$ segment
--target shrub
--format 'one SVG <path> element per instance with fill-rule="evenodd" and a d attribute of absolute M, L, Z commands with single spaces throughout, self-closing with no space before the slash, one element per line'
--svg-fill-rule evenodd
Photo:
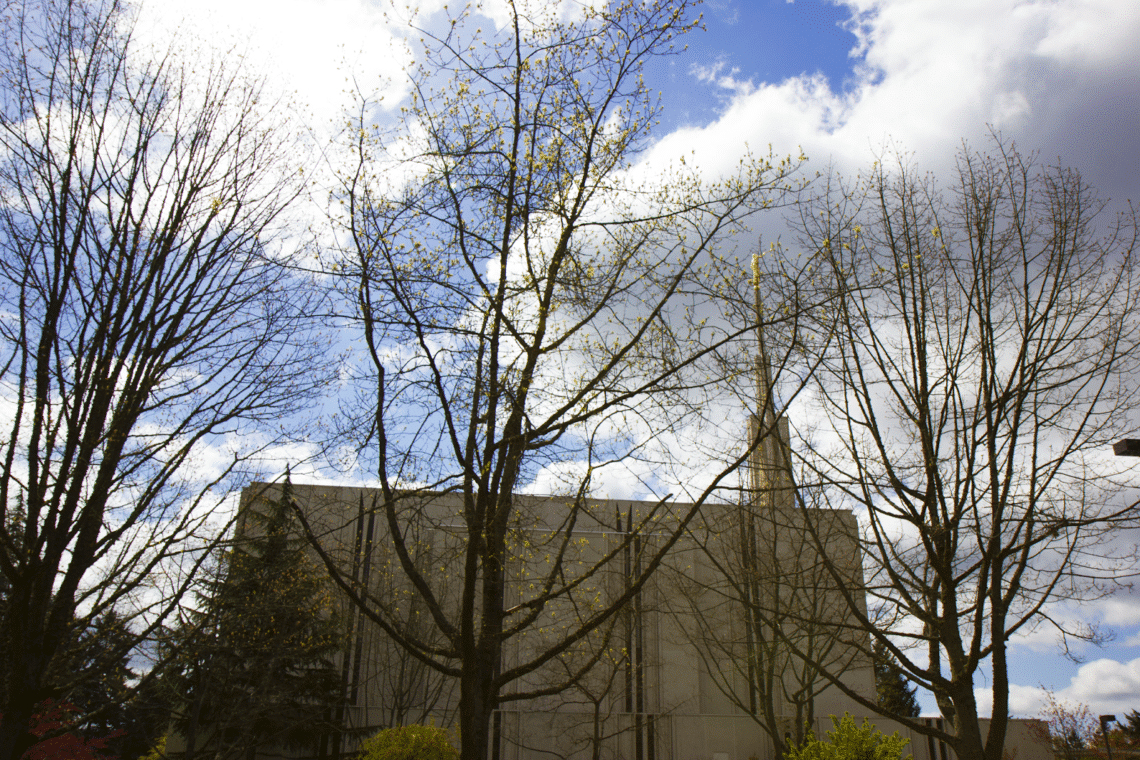
<path fill-rule="evenodd" d="M 784 760 L 913 760 L 911 755 L 902 756 L 909 739 L 901 738 L 897 732 L 889 736 L 884 735 L 864 718 L 862 726 L 857 726 L 849 713 L 845 713 L 842 719 L 832 716 L 834 730 L 827 732 L 828 740 L 818 740 L 811 732 L 803 746 L 789 749 L 784 756 Z"/>
<path fill-rule="evenodd" d="M 449 741 L 448 733 L 445 729 L 420 725 L 409 725 L 382 730 L 362 743 L 360 750 L 360 760 L 458 760 L 458 753 Z"/>

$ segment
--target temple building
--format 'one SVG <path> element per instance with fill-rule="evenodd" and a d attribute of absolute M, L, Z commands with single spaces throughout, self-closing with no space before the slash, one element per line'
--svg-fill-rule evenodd
<path fill-rule="evenodd" d="M 777 760 L 784 747 L 810 729 L 820 736 L 831 727 L 830 717 L 848 712 L 860 719 L 869 712 L 790 651 L 792 647 L 841 676 L 846 688 L 873 699 L 876 685 L 867 638 L 853 629 L 829 574 L 838 566 L 853 586 L 862 579 L 855 517 L 848 511 L 810 510 L 798 505 L 788 460 L 788 425 L 761 407 L 750 432 L 763 441 L 750 460 L 738 502 L 693 505 L 566 496 L 514 496 L 511 555 L 504 572 L 504 608 L 520 615 L 545 579 L 574 586 L 574 592 L 549 602 L 524 633 L 510 637 L 499 666 L 504 672 L 522 665 L 628 589 L 670 537 L 669 527 L 692 510 L 697 516 L 645 585 L 599 629 L 503 689 L 510 696 L 494 714 L 489 751 L 492 760 L 586 759 L 657 760 Z M 342 675 L 341 701 L 330 709 L 345 732 L 323 737 L 308 757 L 341 758 L 351 753 L 360 737 L 390 726 L 412 723 L 457 724 L 458 682 L 407 653 L 375 618 L 427 649 L 447 649 L 435 615 L 458 615 L 458 565 L 464 555 L 463 497 L 452 493 L 388 493 L 402 537 L 402 559 L 389 535 L 385 496 L 378 489 L 292 484 L 293 495 L 323 551 L 373 613 L 368 616 L 343 596 L 346 643 L 337 665 Z M 1045 760 L 1049 751 L 1034 740 L 1031 721 L 1013 723 L 1009 745 L 1019 747 L 1018 760 Z M 949 760 L 949 749 L 903 728 L 915 760 Z M 280 495 L 280 485 L 253 483 L 243 493 L 243 509 L 255 509 Z M 426 589 L 415 589 L 403 568 L 404 561 L 425 569 Z M 891 721 L 868 715 L 887 734 L 901 728 Z M 555 694 L 540 693 L 570 680 L 573 684 Z M 564 540 L 570 514 L 574 515 L 572 540 Z"/>
<path fill-rule="evenodd" d="M 508 497 L 501 579 L 492 598 L 471 594 L 481 575 L 463 593 L 471 514 L 482 507 L 460 492 L 404 491 L 292 483 L 291 492 L 322 566 L 336 571 L 336 619 L 343 622 L 344 644 L 336 663 L 341 685 L 339 699 L 327 708 L 330 723 L 342 730 L 318 738 L 306 752 L 288 754 L 271 747 L 259 748 L 255 757 L 349 758 L 361 738 L 383 728 L 414 723 L 458 725 L 459 680 L 454 638 L 467 609 L 477 618 L 491 608 L 499 611 L 505 644 L 494 674 L 505 678 L 487 742 L 491 760 L 776 760 L 809 729 L 821 735 L 831 728 L 831 716 L 869 717 L 885 733 L 900 730 L 916 760 L 951 760 L 949 749 L 860 707 L 851 694 L 874 700 L 876 688 L 869 636 L 851 621 L 851 606 L 838 587 L 859 588 L 863 581 L 857 521 L 850 511 L 809 509 L 800 503 L 792 474 L 788 424 L 763 392 L 749 430 L 752 447 L 736 498 L 706 504 L 598 499 L 582 494 Z M 1032 720 L 1011 723 L 1009 743 L 1020 760 L 1044 760 L 1052 756 L 1035 735 Z M 282 484 L 253 483 L 242 492 L 242 511 L 248 516 L 281 499 Z M 761 346 L 757 386 L 771 389 Z M 243 520 L 237 536 L 249 536 L 254 521 Z M 822 673 L 842 674 L 837 685 Z"/>

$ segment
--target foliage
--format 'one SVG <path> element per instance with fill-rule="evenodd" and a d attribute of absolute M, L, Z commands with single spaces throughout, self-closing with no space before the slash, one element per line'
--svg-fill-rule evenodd
<path fill-rule="evenodd" d="M 1060 699 L 1050 690 L 1045 690 L 1045 704 L 1040 713 L 1046 735 L 1038 737 L 1047 742 L 1052 748 L 1056 756 L 1071 760 L 1086 756 L 1086 750 L 1097 748 L 1102 731 L 1097 716 L 1093 714 L 1088 705 L 1081 703 L 1070 703 Z"/>
<path fill-rule="evenodd" d="M 91 672 L 94 676 L 79 681 L 59 700 L 47 700 L 39 706 L 32 733 L 40 740 L 25 755 L 48 748 L 72 747 L 77 752 L 84 747 L 112 757 L 134 757 L 144 751 L 165 728 L 169 715 L 163 704 L 154 700 L 154 682 L 146 681 L 137 688 L 138 675 L 129 667 L 129 660 L 135 638 L 122 619 L 112 612 L 104 615 L 84 629 L 74 630 L 66 647 L 67 658 L 65 667 L 68 672 Z M 0 603 L 0 631 L 4 628 L 5 607 Z M 0 659 L 7 657 L 7 649 L 0 648 Z"/>
<path fill-rule="evenodd" d="M 420 725 L 407 725 L 382 730 L 362 743 L 360 747 L 360 760 L 457 760 L 459 756 L 449 740 L 448 732 L 442 728 Z"/>
<path fill-rule="evenodd" d="M 166 760 L 167 754 L 166 755 L 167 735 L 162 735 L 150 750 L 143 755 L 139 756 L 138 760 Z"/>
<path fill-rule="evenodd" d="M 827 740 L 816 739 L 810 732 L 806 742 L 798 747 L 791 747 L 783 756 L 784 760 L 911 760 L 912 755 L 902 755 L 909 741 L 899 736 L 898 732 L 888 736 L 884 735 L 865 718 L 860 727 L 848 712 L 842 718 L 832 717 L 834 729 L 827 732 Z"/>
<path fill-rule="evenodd" d="M 71 672 L 91 672 L 95 676 L 81 681 L 65 696 L 77 716 L 82 716 L 82 726 L 76 732 L 85 737 L 104 739 L 107 754 L 123 758 L 135 757 L 145 751 L 166 728 L 169 717 L 167 706 L 156 699 L 155 683 L 149 679 L 139 684 L 139 674 L 130 668 L 129 663 L 136 637 L 121 617 L 112 612 L 104 615 L 77 635 L 75 643 L 70 646 L 67 667 Z"/>
<path fill-rule="evenodd" d="M 1124 715 L 1119 724 L 1118 728 L 1125 745 L 1129 747 L 1140 747 L 1140 711 L 1132 710 Z"/>
<path fill-rule="evenodd" d="M 285 210 L 303 189 L 295 166 L 302 146 L 268 93 L 232 66 L 134 45 L 130 7 L 119 0 L 32 0 L 6 5 L 0 36 L 0 347 L 0 378 L 6 414 L 0 485 L 0 567 L 7 610 L 0 760 L 17 758 L 35 737 L 28 731 L 35 705 L 73 692 L 99 672 L 67 669 L 74 633 L 111 611 L 123 616 L 130 634 L 108 658 L 121 657 L 172 613 L 205 551 L 221 534 L 206 517 L 234 480 L 248 477 L 258 453 L 287 439 L 282 421 L 323 384 L 322 346 L 308 334 L 321 295 L 286 266 L 291 258 L 276 245 Z M 226 439 L 224 456 L 197 458 Z M 182 569 L 178 574 L 159 573 L 168 557 Z"/>
<path fill-rule="evenodd" d="M 905 673 L 883 643 L 877 641 L 873 646 L 876 691 L 879 705 L 888 713 L 907 717 L 920 717 L 921 711 L 916 696 L 916 689 L 906 677 Z"/>
<path fill-rule="evenodd" d="M 77 707 L 65 702 L 48 701 L 38 706 L 32 721 L 31 731 L 36 740 L 24 753 L 21 760 L 118 760 L 118 753 L 108 751 L 108 744 L 123 733 L 118 730 L 106 735 L 93 736 L 88 732 L 74 730 L 76 716 L 82 713 Z"/>
<path fill-rule="evenodd" d="M 243 519 L 232 551 L 227 555 L 224 575 L 205 589 L 198 619 L 178 644 L 180 650 L 164 680 L 166 688 L 184 694 L 185 700 L 172 723 L 187 741 L 186 758 L 207 749 L 218 757 L 241 757 L 254 746 L 315 747 L 322 734 L 334 730 L 327 712 L 340 696 L 340 678 L 331 661 L 341 645 L 340 628 L 326 582 L 319 575 L 293 520 L 292 483 L 287 475 L 279 499 L 252 499 L 242 506 Z"/>

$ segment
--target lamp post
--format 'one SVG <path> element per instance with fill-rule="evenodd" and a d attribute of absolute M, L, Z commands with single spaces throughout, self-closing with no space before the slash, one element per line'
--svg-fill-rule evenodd
<path fill-rule="evenodd" d="M 1108 723 L 1117 721 L 1115 715 L 1100 715 L 1099 719 L 1106 747 L 1107 755 L 1107 760 L 1112 760 L 1111 746 L 1109 742 L 1108 731 Z"/>
<path fill-rule="evenodd" d="M 1140 439 L 1122 439 L 1113 444 L 1113 451 L 1116 456 L 1127 456 L 1140 457 Z"/>

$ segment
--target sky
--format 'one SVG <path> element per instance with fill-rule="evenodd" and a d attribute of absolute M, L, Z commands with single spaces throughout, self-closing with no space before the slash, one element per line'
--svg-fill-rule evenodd
<path fill-rule="evenodd" d="M 1042 161 L 1076 167 L 1116 210 L 1140 196 L 1140 2 L 1128 0 L 710 0 L 702 6 L 705 29 L 686 37 L 687 51 L 655 62 L 645 74 L 649 88 L 662 92 L 663 120 L 646 160 L 688 155 L 710 174 L 728 170 L 745 150 L 772 147 L 777 154 L 805 152 L 813 169 L 854 173 L 889 148 L 909 151 L 920 168 L 937 173 L 953 166 L 954 153 L 965 142 L 981 148 L 991 130 L 998 130 L 1024 151 L 1039 150 Z M 316 124 L 335 130 L 349 88 L 386 90 L 386 107 L 396 107 L 403 95 L 400 77 L 408 59 L 386 15 L 387 0 L 143 0 L 140 31 L 161 38 L 172 33 L 203 39 L 217 50 L 239 49 Z M 1122 595 L 1073 607 L 1064 612 L 1099 625 L 1113 639 L 1103 646 L 1074 643 L 1071 659 L 1062 655 L 1055 635 L 1043 628 L 1020 638 L 1013 647 L 1011 710 L 1018 717 L 1035 717 L 1042 704 L 1042 687 L 1054 689 L 1060 698 L 1087 703 L 1095 714 L 1140 710 L 1140 595 Z M 427 14 L 444 0 L 417 4 Z"/>

